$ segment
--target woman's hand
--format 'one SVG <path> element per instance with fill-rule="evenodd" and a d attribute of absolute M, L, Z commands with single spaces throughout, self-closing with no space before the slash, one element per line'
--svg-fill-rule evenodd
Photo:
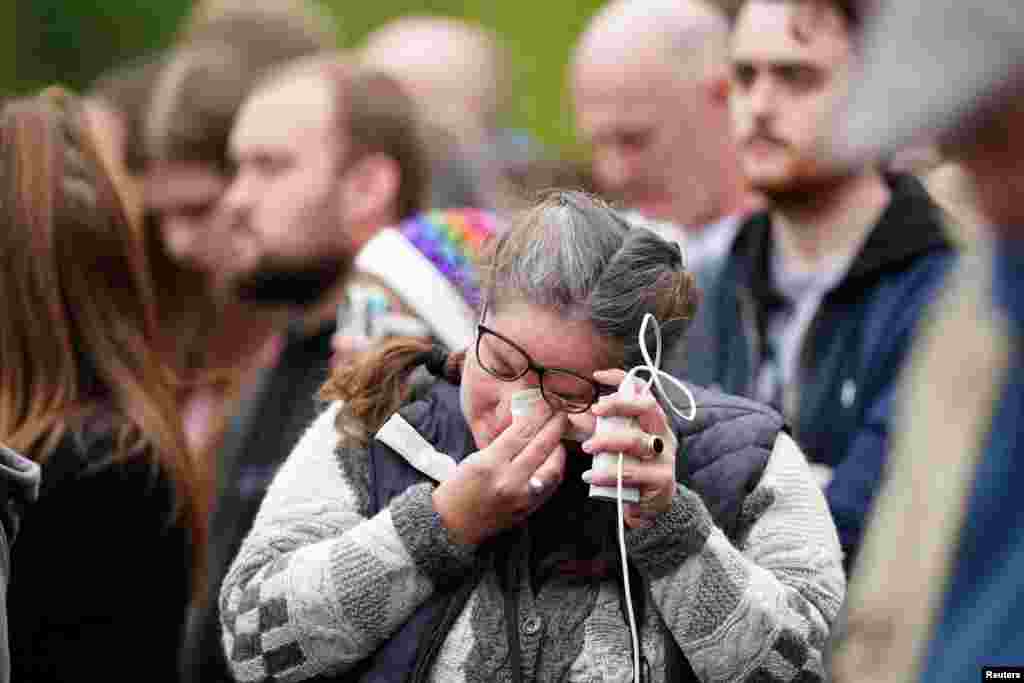
<path fill-rule="evenodd" d="M 636 459 L 626 459 L 623 464 L 623 486 L 640 489 L 639 503 L 624 503 L 624 521 L 631 528 L 645 528 L 653 525 L 653 519 L 670 507 L 676 486 L 675 469 L 677 442 L 666 415 L 651 392 L 637 393 L 641 385 L 638 380 L 632 389 L 628 388 L 613 395 L 605 396 L 590 409 L 594 416 L 616 416 L 636 418 L 639 426 L 603 429 L 582 444 L 583 451 L 590 454 L 621 452 Z M 594 485 L 615 487 L 617 483 L 617 468 L 606 471 L 590 470 L 590 483 Z M 618 370 L 607 370 L 595 373 L 594 378 L 601 383 L 617 386 L 625 379 L 625 372 Z M 660 437 L 663 447 L 660 455 L 651 449 L 651 436 Z"/>
<path fill-rule="evenodd" d="M 560 485 L 564 473 L 566 453 L 560 442 L 567 424 L 565 414 L 552 414 L 546 403 L 540 401 L 530 415 L 518 418 L 487 447 L 471 455 L 459 464 L 453 477 L 440 484 L 433 493 L 434 506 L 454 541 L 464 544 L 478 544 L 504 530 L 519 524 L 548 499 Z"/>

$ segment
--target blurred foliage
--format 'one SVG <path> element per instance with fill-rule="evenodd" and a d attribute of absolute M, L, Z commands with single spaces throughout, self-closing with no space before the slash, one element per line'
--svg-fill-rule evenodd
<path fill-rule="evenodd" d="M 0 0 L 0 87 L 0 91 L 26 92 L 56 81 L 81 90 L 108 68 L 168 47 L 191 4 L 185 0 Z M 366 33 L 387 20 L 406 14 L 438 14 L 472 19 L 497 31 L 511 54 L 516 96 L 510 124 L 528 129 L 546 143 L 560 147 L 572 146 L 572 118 L 566 97 L 566 64 L 576 36 L 603 0 L 385 0 L 358 3 L 347 0 L 324 0 L 325 5 L 337 18 L 341 33 L 339 45 L 356 46 Z"/>
<path fill-rule="evenodd" d="M 161 49 L 169 43 L 178 23 L 188 10 L 189 4 L 180 0 L 171 0 L 142 3 L 130 0 L 15 0 L 15 21 L 4 24 L 13 32 L 12 43 L 16 45 L 13 81 L 5 84 L 8 88 L 19 91 L 31 90 L 50 83 L 60 83 L 81 90 L 97 76 L 112 66 Z"/>

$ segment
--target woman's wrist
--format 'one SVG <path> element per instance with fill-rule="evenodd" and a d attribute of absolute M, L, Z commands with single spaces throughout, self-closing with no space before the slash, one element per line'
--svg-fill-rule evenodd
<path fill-rule="evenodd" d="M 476 545 L 466 543 L 454 536 L 444 524 L 434 504 L 433 495 L 437 490 L 432 484 L 422 483 L 411 487 L 394 499 L 390 505 L 392 521 L 399 536 L 419 569 L 429 576 L 436 583 L 441 584 L 462 578 L 475 562 Z"/>
<path fill-rule="evenodd" d="M 483 541 L 482 535 L 474 526 L 471 516 L 464 514 L 452 496 L 451 490 L 442 483 L 433 490 L 431 497 L 433 508 L 438 516 L 441 524 L 453 542 L 465 546 L 475 546 Z"/>
<path fill-rule="evenodd" d="M 650 569 L 657 571 L 659 567 L 674 568 L 687 558 L 700 552 L 713 528 L 713 521 L 703 502 L 697 493 L 677 483 L 670 507 L 654 518 L 651 527 L 628 530 L 626 534 L 627 549 L 630 555 L 640 566 L 649 565 Z"/>

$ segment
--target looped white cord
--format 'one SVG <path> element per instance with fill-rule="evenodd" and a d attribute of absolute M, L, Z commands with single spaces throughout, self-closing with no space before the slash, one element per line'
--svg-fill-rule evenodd
<path fill-rule="evenodd" d="M 674 413 L 684 420 L 693 421 L 696 416 L 696 403 L 692 392 L 679 380 L 660 369 L 662 342 L 659 324 L 652 314 L 646 313 L 642 322 L 639 334 L 639 348 L 645 364 L 633 367 L 628 371 L 623 383 L 632 382 L 638 373 L 646 371 L 650 376 L 642 391 L 650 391 L 652 386 L 656 386 L 664 401 Z M 633 649 L 634 683 L 640 683 L 640 662 L 639 643 L 635 616 L 632 603 L 626 549 L 622 491 L 623 467 L 623 452 L 618 454 L 617 480 L 617 505 L 620 554 L 625 595 Z M 690 414 L 685 414 L 671 401 L 662 383 L 663 379 L 672 383 L 686 395 L 690 403 Z M 649 323 L 653 323 L 656 347 L 653 361 L 646 344 L 646 331 Z"/>
<path fill-rule="evenodd" d="M 643 319 L 639 334 L 639 346 L 641 355 L 644 360 L 644 364 L 635 366 L 627 372 L 624 382 L 633 380 L 639 372 L 645 372 L 651 375 L 644 386 L 644 391 L 650 391 L 652 386 L 656 386 L 663 400 L 674 413 L 684 420 L 693 421 L 696 416 L 696 404 L 694 396 L 690 390 L 682 381 L 660 369 L 662 350 L 662 341 L 659 324 L 653 314 L 647 313 Z M 662 382 L 666 380 L 671 383 L 686 395 L 690 405 L 689 413 L 685 414 L 672 402 Z M 652 361 L 646 342 L 646 331 L 649 323 L 653 324 L 655 341 L 655 356 Z"/>

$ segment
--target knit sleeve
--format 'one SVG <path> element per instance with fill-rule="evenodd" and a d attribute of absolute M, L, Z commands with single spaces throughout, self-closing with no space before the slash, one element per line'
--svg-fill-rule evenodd
<path fill-rule="evenodd" d="M 220 603 L 224 647 L 235 678 L 241 682 L 279 680 L 299 681 L 322 674 L 344 672 L 376 650 L 444 580 L 466 569 L 471 560 L 466 550 L 450 544 L 432 507 L 429 484 L 415 485 L 374 516 L 367 518 L 368 449 L 340 446 L 334 422 L 340 408 L 336 403 L 318 417 L 302 438 L 273 481 L 252 528 L 222 585 Z"/>
<path fill-rule="evenodd" d="M 628 532 L 627 541 L 633 560 L 648 580 L 656 607 L 701 681 L 819 681 L 825 678 L 821 662 L 832 622 L 844 597 L 845 584 L 838 538 L 821 490 L 815 485 L 803 454 L 789 436 L 780 433 L 759 484 L 744 500 L 737 534 L 732 542 L 714 523 L 698 495 L 680 485 L 671 508 L 649 529 Z"/>

